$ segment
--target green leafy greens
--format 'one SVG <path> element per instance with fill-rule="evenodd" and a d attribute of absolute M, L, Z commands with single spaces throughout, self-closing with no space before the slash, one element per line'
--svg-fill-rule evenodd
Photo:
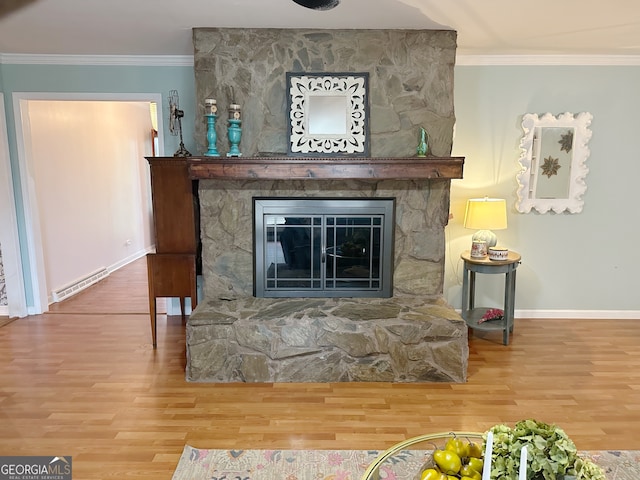
<path fill-rule="evenodd" d="M 492 480 L 512 480 L 518 477 L 520 458 L 520 452 L 523 446 L 527 444 L 528 459 L 527 480 L 558 480 L 563 479 L 565 475 L 581 480 L 606 480 L 604 474 L 600 468 L 589 460 L 580 458 L 577 454 L 576 446 L 563 430 L 558 426 L 529 419 L 517 422 L 513 428 L 502 424 L 494 426 L 489 430 L 493 432 L 494 440 L 493 444 L 491 476 Z"/>

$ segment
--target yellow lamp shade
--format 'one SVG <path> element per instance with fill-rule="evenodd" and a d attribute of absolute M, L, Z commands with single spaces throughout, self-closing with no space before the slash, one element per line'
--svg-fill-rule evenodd
<path fill-rule="evenodd" d="M 507 229 L 507 220 L 506 203 L 505 199 L 490 198 L 486 197 L 482 198 L 469 199 L 467 202 L 464 223 L 465 228 L 480 230 L 473 235 L 473 241 L 485 241 L 488 247 L 496 246 L 497 241 L 497 237 L 491 230 Z"/>
<path fill-rule="evenodd" d="M 481 229 L 498 230 L 507 228 L 506 199 L 490 198 L 486 197 L 484 198 L 469 199 L 467 203 L 464 222 L 465 227 L 471 229 Z"/>

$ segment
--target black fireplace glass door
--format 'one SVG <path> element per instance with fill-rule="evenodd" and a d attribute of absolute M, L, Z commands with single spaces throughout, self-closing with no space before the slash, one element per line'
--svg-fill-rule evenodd
<path fill-rule="evenodd" d="M 321 289 L 321 278 L 322 217 L 306 216 L 287 217 L 267 215 L 265 221 L 267 232 L 267 245 L 271 247 L 267 253 L 267 263 L 266 282 L 267 288 L 274 289 L 282 288 L 291 289 Z"/>
<path fill-rule="evenodd" d="M 277 198 L 254 198 L 254 294 L 260 297 L 388 297 L 392 295 L 393 215 L 394 203 L 392 199 L 297 199 Z"/>
<path fill-rule="evenodd" d="M 378 289 L 380 285 L 380 244 L 382 219 L 374 216 L 349 216 L 347 217 L 328 217 L 326 229 L 326 264 L 325 287 L 331 289 Z"/>

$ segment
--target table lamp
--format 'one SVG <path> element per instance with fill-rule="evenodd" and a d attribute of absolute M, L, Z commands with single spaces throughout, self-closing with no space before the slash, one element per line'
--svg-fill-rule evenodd
<path fill-rule="evenodd" d="M 507 229 L 507 222 L 506 203 L 505 199 L 501 199 L 484 197 L 480 198 L 469 199 L 467 202 L 464 223 L 465 228 L 474 229 L 479 230 L 472 236 L 472 241 L 485 241 L 487 248 L 495 246 L 497 242 L 497 236 L 491 230 Z"/>

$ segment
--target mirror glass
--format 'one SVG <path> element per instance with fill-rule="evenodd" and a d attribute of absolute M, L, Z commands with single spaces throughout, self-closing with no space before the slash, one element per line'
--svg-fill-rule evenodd
<path fill-rule="evenodd" d="M 347 132 L 347 118 L 348 104 L 346 95 L 310 95 L 308 99 L 308 112 L 307 116 L 308 124 L 308 131 L 310 135 L 345 135 Z"/>
<path fill-rule="evenodd" d="M 541 213 L 552 211 L 559 213 L 566 211 L 570 213 L 580 213 L 584 205 L 583 195 L 586 190 L 585 178 L 588 172 L 586 161 L 589 155 L 588 142 L 591 137 L 590 125 L 592 117 L 590 113 L 571 114 L 567 113 L 556 116 L 548 113 L 539 117 L 536 113 L 523 115 L 522 127 L 524 134 L 520 144 L 521 150 L 520 164 L 521 170 L 518 175 L 518 199 L 515 207 L 522 213 L 529 213 L 532 208 Z"/>

